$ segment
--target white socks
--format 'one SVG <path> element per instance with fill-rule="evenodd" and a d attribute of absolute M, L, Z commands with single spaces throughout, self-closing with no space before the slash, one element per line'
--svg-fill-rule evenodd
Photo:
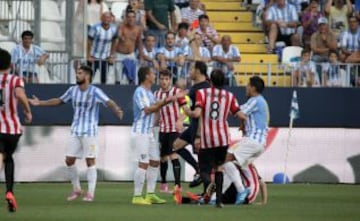
<path fill-rule="evenodd" d="M 237 192 L 241 192 L 245 190 L 244 186 L 241 179 L 240 174 L 233 162 L 228 162 L 223 165 L 224 166 L 224 170 L 227 175 L 229 178 L 234 184 L 237 190 Z M 223 189 L 225 189 L 224 187 Z"/>
<path fill-rule="evenodd" d="M 77 191 L 81 190 L 80 181 L 77 168 L 75 165 L 71 165 L 73 166 L 68 166 L 67 169 L 67 174 L 68 178 L 71 182 L 73 186 L 73 191 Z"/>
<path fill-rule="evenodd" d="M 134 179 L 134 196 L 140 196 L 142 195 L 142 191 L 145 180 L 146 174 L 146 170 L 143 169 L 138 167 L 135 172 Z"/>
<path fill-rule="evenodd" d="M 155 191 L 156 184 L 157 178 L 159 167 L 153 167 L 149 165 L 147 171 L 146 175 L 147 185 L 147 193 L 154 193 Z"/>
<path fill-rule="evenodd" d="M 95 165 L 94 165 L 90 167 L 88 167 L 87 172 L 88 188 L 88 193 L 89 193 L 93 196 L 94 196 L 97 180 L 97 171 Z"/>

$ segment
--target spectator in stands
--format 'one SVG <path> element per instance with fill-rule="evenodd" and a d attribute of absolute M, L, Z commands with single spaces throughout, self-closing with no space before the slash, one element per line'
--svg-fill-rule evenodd
<path fill-rule="evenodd" d="M 336 35 L 338 37 L 341 32 L 348 29 L 348 21 L 347 17 L 351 15 L 352 13 L 352 5 L 350 1 L 350 0 L 328 0 L 325 6 L 325 13 L 328 17 L 329 19 L 329 25 L 331 29 Z"/>
<path fill-rule="evenodd" d="M 152 0 L 145 0 L 145 9 L 147 20 L 149 30 L 147 31 L 156 37 L 157 41 L 156 47 L 163 47 L 165 44 L 165 35 L 170 29 L 169 21 L 168 17 L 170 16 L 171 25 L 172 29 L 177 29 L 176 23 L 175 8 L 173 0 L 160 0 L 156 1 Z"/>
<path fill-rule="evenodd" d="M 116 63 L 115 67 L 116 77 L 116 84 L 120 84 L 120 82 L 134 84 L 136 79 L 136 69 L 137 61 L 135 53 L 136 47 L 141 58 L 143 53 L 142 44 L 142 29 L 140 26 L 136 25 L 135 18 L 136 15 L 134 11 L 130 10 L 126 12 L 126 16 L 125 23 L 118 28 L 118 37 L 116 41 L 116 46 L 112 48 L 112 55 L 115 55 L 115 49 L 116 51 Z"/>
<path fill-rule="evenodd" d="M 329 52 L 329 62 L 325 63 L 324 64 L 322 68 L 323 72 L 323 86 L 328 87 L 338 87 L 342 86 L 342 80 L 341 71 L 345 71 L 346 70 L 342 70 L 339 61 L 339 57 L 337 51 L 333 50 Z"/>
<path fill-rule="evenodd" d="M 276 0 L 276 3 L 269 8 L 267 14 L 266 20 L 267 26 L 269 30 L 269 40 L 268 53 L 274 53 L 275 43 L 277 41 L 281 41 L 285 42 L 287 46 L 296 46 L 300 45 L 300 41 L 299 36 L 296 32 L 296 29 L 298 25 L 299 20 L 298 15 L 294 6 L 285 2 L 285 0 Z"/>
<path fill-rule="evenodd" d="M 185 49 L 189 44 L 188 31 L 189 27 L 188 23 L 184 22 L 183 22 L 178 25 L 178 32 L 175 39 L 175 46 L 176 46 L 180 48 L 184 51 Z"/>
<path fill-rule="evenodd" d="M 318 87 L 322 84 L 320 84 L 320 79 L 318 74 L 316 71 L 315 64 L 310 59 L 310 53 L 312 53 L 308 50 L 304 49 L 301 54 L 301 61 L 296 64 L 294 68 L 293 82 L 295 86 L 310 87 Z"/>
<path fill-rule="evenodd" d="M 94 74 L 98 70 L 100 70 L 101 76 L 101 83 L 104 84 L 106 83 L 109 61 L 110 59 L 113 64 L 114 57 L 110 57 L 111 50 L 115 45 L 117 34 L 117 29 L 115 25 L 111 24 L 112 17 L 110 12 L 105 12 L 102 17 L 101 22 L 92 26 L 91 27 L 88 33 L 87 53 L 88 65 L 92 67 Z"/>
<path fill-rule="evenodd" d="M 323 17 L 322 13 L 318 10 L 319 6 L 317 0 L 312 0 L 310 4 L 309 9 L 304 12 L 301 17 L 303 29 L 303 42 L 304 48 L 310 48 L 310 42 L 312 34 L 315 33 L 318 27 L 318 21 L 320 17 Z"/>
<path fill-rule="evenodd" d="M 203 46 L 202 42 L 201 35 L 197 33 L 195 33 L 189 44 L 188 50 L 189 50 L 187 58 L 188 61 L 202 61 L 206 63 L 210 62 L 211 60 L 211 54 L 209 50 L 205 47 Z"/>
<path fill-rule="evenodd" d="M 202 38 L 203 46 L 208 48 L 210 52 L 211 51 L 212 51 L 213 46 L 221 42 L 218 34 L 215 29 L 211 27 L 209 23 L 209 19 L 208 15 L 204 14 L 199 16 L 199 28 L 197 28 L 195 32 L 200 34 Z"/>
<path fill-rule="evenodd" d="M 101 18 L 104 12 L 106 12 L 109 10 L 107 5 L 101 0 L 88 0 L 87 11 L 87 17 L 88 31 L 90 28 L 90 26 L 101 22 Z"/>
<path fill-rule="evenodd" d="M 147 34 L 145 38 L 145 43 L 143 49 L 142 57 L 140 58 L 141 62 L 140 66 L 146 66 L 153 67 L 156 71 L 157 73 L 160 69 L 160 67 L 158 62 L 156 59 L 156 54 L 157 52 L 155 47 L 156 41 L 155 36 L 150 34 Z"/>
<path fill-rule="evenodd" d="M 23 32 L 21 36 L 22 40 L 19 44 L 15 46 L 11 53 L 11 62 L 16 75 L 23 77 L 26 83 L 39 83 L 38 72 L 37 74 L 36 65 L 40 66 L 44 64 L 49 57 L 49 55 L 43 49 L 38 46 L 33 44 L 34 34 L 29 30 Z"/>
<path fill-rule="evenodd" d="M 175 0 L 175 5 L 177 5 L 180 9 L 185 8 L 189 6 L 189 0 Z"/>
<path fill-rule="evenodd" d="M 350 16 L 348 22 L 349 20 L 349 30 L 344 32 L 342 35 L 341 42 L 341 53 L 342 51 L 341 57 L 341 61 L 345 62 L 346 63 L 360 63 L 360 35 L 359 22 L 355 16 Z"/>
<path fill-rule="evenodd" d="M 328 21 L 325 17 L 321 17 L 318 21 L 318 31 L 314 33 L 311 37 L 311 49 L 313 53 L 312 58 L 313 61 L 317 63 L 326 62 L 328 62 L 329 52 L 331 50 L 336 50 L 337 48 L 336 36 L 335 35 L 331 30 L 330 32 L 328 25 Z"/>
<path fill-rule="evenodd" d="M 355 6 L 355 14 L 358 20 L 360 20 L 360 1 L 356 1 Z"/>
<path fill-rule="evenodd" d="M 214 59 L 214 68 L 218 68 L 222 70 L 226 75 L 226 80 L 227 80 L 226 84 L 231 86 L 236 85 L 236 80 L 234 74 L 234 62 L 241 62 L 240 53 L 236 46 L 232 45 L 231 37 L 228 35 L 224 35 L 221 40 L 221 44 L 216 45 L 213 49 L 212 56 L 213 61 Z"/>
<path fill-rule="evenodd" d="M 157 59 L 159 60 L 160 64 L 160 69 L 167 69 L 169 70 L 175 75 L 173 79 L 177 79 L 177 75 L 181 73 L 181 70 L 178 69 L 184 66 L 185 58 L 184 52 L 180 48 L 175 46 L 175 33 L 169 31 L 166 35 L 166 45 L 163 47 L 159 48 L 159 50 L 157 54 Z"/>
<path fill-rule="evenodd" d="M 190 0 L 190 6 L 182 9 L 183 10 L 181 10 L 182 22 L 186 22 L 192 27 L 197 25 L 195 24 L 199 22 L 198 21 L 199 16 L 204 14 L 204 12 L 203 11 L 199 9 L 200 1 L 201 0 Z"/>
<path fill-rule="evenodd" d="M 144 32 L 147 29 L 145 16 L 145 12 L 144 10 L 140 8 L 140 0 L 129 0 L 129 3 L 125 10 L 124 9 L 123 14 L 122 16 L 124 20 L 125 18 L 126 11 L 131 10 L 133 10 L 134 11 L 136 15 L 135 18 L 136 24 L 143 28 Z"/>

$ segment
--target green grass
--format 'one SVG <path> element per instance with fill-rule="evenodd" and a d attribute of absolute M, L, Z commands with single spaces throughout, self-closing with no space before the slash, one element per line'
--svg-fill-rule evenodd
<path fill-rule="evenodd" d="M 175 206 L 170 194 L 160 194 L 170 202 L 164 205 L 138 206 L 130 204 L 132 193 L 132 183 L 99 183 L 97 187 L 96 198 L 94 202 L 88 203 L 79 200 L 69 203 L 65 199 L 70 189 L 70 184 L 56 183 L 31 183 L 29 184 L 16 184 L 16 195 L 19 207 L 18 211 L 13 214 L 7 213 L 5 200 L 0 205 L 0 220 L 43 221 L 109 221 L 113 220 L 124 221 L 189 221 L 193 220 L 202 221 L 256 221 L 260 220 L 273 221 L 302 221 L 306 220 L 329 221 L 360 220 L 360 185 L 314 185 L 302 184 L 280 185 L 268 185 L 269 199 L 268 206 L 241 206 L 227 205 L 222 209 L 218 209 L 211 206 L 187 205 Z"/>

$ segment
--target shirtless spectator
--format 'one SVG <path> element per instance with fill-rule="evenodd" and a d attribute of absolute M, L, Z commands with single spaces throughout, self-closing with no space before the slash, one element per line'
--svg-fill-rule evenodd
<path fill-rule="evenodd" d="M 116 45 L 115 49 L 116 55 L 115 67 L 116 79 L 116 84 L 120 84 L 120 82 L 127 83 L 135 84 L 136 72 L 136 59 L 135 50 L 137 46 L 140 56 L 142 56 L 142 28 L 136 24 L 135 19 L 135 12 L 131 10 L 126 12 L 126 16 L 125 23 L 119 27 L 118 34 L 118 38 L 116 41 Z"/>

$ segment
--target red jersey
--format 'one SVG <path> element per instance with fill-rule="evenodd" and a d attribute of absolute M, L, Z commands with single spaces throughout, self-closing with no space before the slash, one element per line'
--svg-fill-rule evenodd
<path fill-rule="evenodd" d="M 7 134 L 22 134 L 21 124 L 18 116 L 17 105 L 18 102 L 15 96 L 15 87 L 24 87 L 24 83 L 22 79 L 14 75 L 6 74 L 0 74 L 0 133 Z"/>
<path fill-rule="evenodd" d="M 240 109 L 237 100 L 233 94 L 227 90 L 210 87 L 212 88 L 201 89 L 196 92 L 196 107 L 200 107 L 202 110 L 202 114 L 200 120 L 200 126 L 201 132 L 200 136 L 201 142 L 200 141 L 201 148 L 209 148 L 225 146 L 229 145 L 230 136 L 229 131 L 227 119 L 229 112 L 233 114 L 237 113 Z"/>
<path fill-rule="evenodd" d="M 186 102 L 185 98 L 179 98 L 177 102 L 173 102 L 168 104 L 164 106 L 160 109 L 160 132 L 165 133 L 177 132 L 176 129 L 176 123 L 180 116 L 180 108 L 181 106 L 186 104 Z M 172 87 L 167 91 L 160 89 L 154 93 L 157 100 L 161 100 L 166 98 L 170 96 L 174 96 L 182 90 L 176 87 Z"/>

